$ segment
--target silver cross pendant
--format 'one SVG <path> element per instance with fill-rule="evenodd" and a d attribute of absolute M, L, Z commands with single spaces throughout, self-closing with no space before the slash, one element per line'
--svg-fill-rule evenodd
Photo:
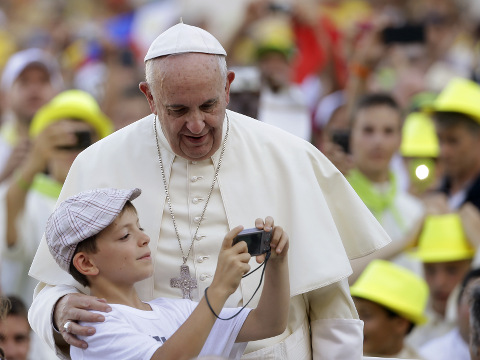
<path fill-rule="evenodd" d="M 188 299 L 192 300 L 191 290 L 197 288 L 197 283 L 196 279 L 195 279 L 190 276 L 190 271 L 188 265 L 181 265 L 180 270 L 180 278 L 174 278 L 170 279 L 170 286 L 173 288 L 181 288 L 182 292 L 183 299 Z"/>

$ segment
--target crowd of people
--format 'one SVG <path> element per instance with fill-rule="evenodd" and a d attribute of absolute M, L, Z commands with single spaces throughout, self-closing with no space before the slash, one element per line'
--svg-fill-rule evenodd
<path fill-rule="evenodd" d="M 211 354 L 246 359 L 267 358 L 360 359 L 366 357 L 417 359 L 479 359 L 480 221 L 480 8 L 476 0 L 248 0 L 232 2 L 175 0 L 0 1 L 0 283 L 6 311 L 0 318 L 0 344 L 6 359 L 87 358 L 110 339 L 99 332 L 123 326 L 116 314 L 126 310 L 108 304 L 121 304 L 139 311 L 156 311 L 159 299 L 187 297 L 199 304 L 198 312 L 182 309 L 183 321 L 209 321 L 206 336 L 196 338 L 188 357 Z M 127 215 L 138 214 L 132 237 L 150 249 L 148 276 L 130 277 L 97 264 L 97 247 Z M 272 253 L 282 238 L 288 249 L 267 259 L 263 293 L 253 296 L 263 276 L 260 271 L 244 279 L 222 277 L 221 270 L 234 248 L 244 270 L 264 261 L 264 255 L 248 257 L 247 249 L 228 243 L 236 226 L 273 230 Z M 234 330 L 213 326 L 216 318 L 204 318 L 225 306 L 235 312 L 251 300 L 248 307 L 264 309 L 276 279 L 273 272 L 289 277 L 290 301 L 268 310 L 289 314 L 281 331 L 263 319 L 265 334 L 250 330 L 258 312 L 242 313 Z M 141 189 L 143 195 L 131 205 L 129 194 L 106 223 L 86 213 L 50 219 L 52 213 L 80 193 L 98 188 Z M 145 344 L 145 356 L 167 356 L 178 340 L 191 334 L 172 321 L 170 333 L 144 340 L 143 325 L 130 331 Z M 219 339 L 233 332 L 222 351 L 208 353 L 208 332 Z M 93 237 L 94 244 L 82 259 L 73 261 L 75 247 Z M 69 236 L 51 238 L 51 220 Z M 111 357 L 121 358 L 127 340 L 115 352 L 109 347 Z M 288 270 L 278 259 L 288 250 Z M 80 231 L 83 227 L 96 229 L 87 236 Z M 78 271 L 89 279 L 78 281 Z M 66 264 L 61 252 L 68 248 Z M 242 346 L 232 345 L 237 336 Z"/>

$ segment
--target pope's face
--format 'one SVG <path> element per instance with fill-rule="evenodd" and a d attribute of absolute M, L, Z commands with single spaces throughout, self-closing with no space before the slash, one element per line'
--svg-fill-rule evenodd
<path fill-rule="evenodd" d="M 174 153 L 188 160 L 202 160 L 212 156 L 220 148 L 222 141 L 222 131 L 226 107 L 229 101 L 229 92 L 230 84 L 234 78 L 234 74 L 229 72 L 226 79 L 221 74 L 219 64 L 216 56 L 204 54 L 191 53 L 187 54 L 171 56 L 159 60 L 155 67 L 155 73 L 152 84 L 140 83 L 140 88 L 147 98 L 152 112 L 158 116 L 163 132 Z"/>

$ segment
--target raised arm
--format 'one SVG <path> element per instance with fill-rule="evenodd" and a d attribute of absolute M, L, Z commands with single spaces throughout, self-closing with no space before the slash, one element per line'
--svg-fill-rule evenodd
<path fill-rule="evenodd" d="M 273 218 L 267 217 L 264 225 L 262 219 L 256 219 L 256 228 L 263 228 L 267 231 L 273 228 L 273 232 L 271 240 L 271 256 L 267 263 L 267 267 L 265 273 L 265 283 L 257 308 L 251 311 L 237 337 L 237 342 L 244 342 L 257 340 L 275 336 L 284 332 L 287 325 L 290 294 L 288 264 L 287 254 L 289 246 L 289 239 L 287 234 L 280 226 L 274 226 Z M 257 257 L 257 262 L 263 261 L 264 254 L 260 257 Z"/>
<path fill-rule="evenodd" d="M 228 298 L 239 286 L 242 276 L 250 270 L 249 261 L 251 257 L 248 252 L 246 243 L 241 242 L 232 247 L 233 238 L 244 228 L 239 226 L 232 230 L 225 236 L 219 256 L 216 271 L 211 285 L 208 289 L 207 295 L 211 306 L 215 313 L 219 314 Z M 178 360 L 185 359 L 190 359 L 198 355 L 203 347 L 212 328 L 217 319 L 208 306 L 204 296 L 198 305 L 189 317 L 184 323 L 154 354 L 151 359 L 154 360 L 163 359 L 161 360 L 172 359 Z"/>

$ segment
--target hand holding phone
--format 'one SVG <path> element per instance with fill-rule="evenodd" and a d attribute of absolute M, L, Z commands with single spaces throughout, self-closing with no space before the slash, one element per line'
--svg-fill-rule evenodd
<path fill-rule="evenodd" d="M 64 150 L 83 150 L 85 149 L 92 144 L 92 135 L 90 131 L 75 131 L 74 135 L 75 135 L 77 140 L 75 144 L 72 145 L 58 146 L 57 149 Z"/>
<path fill-rule="evenodd" d="M 245 241 L 247 243 L 248 251 L 251 256 L 255 256 L 263 254 L 270 250 L 270 240 L 272 231 L 267 232 L 267 231 L 256 228 L 250 228 L 242 231 L 235 237 L 233 241 L 233 245 L 241 241 Z"/>

